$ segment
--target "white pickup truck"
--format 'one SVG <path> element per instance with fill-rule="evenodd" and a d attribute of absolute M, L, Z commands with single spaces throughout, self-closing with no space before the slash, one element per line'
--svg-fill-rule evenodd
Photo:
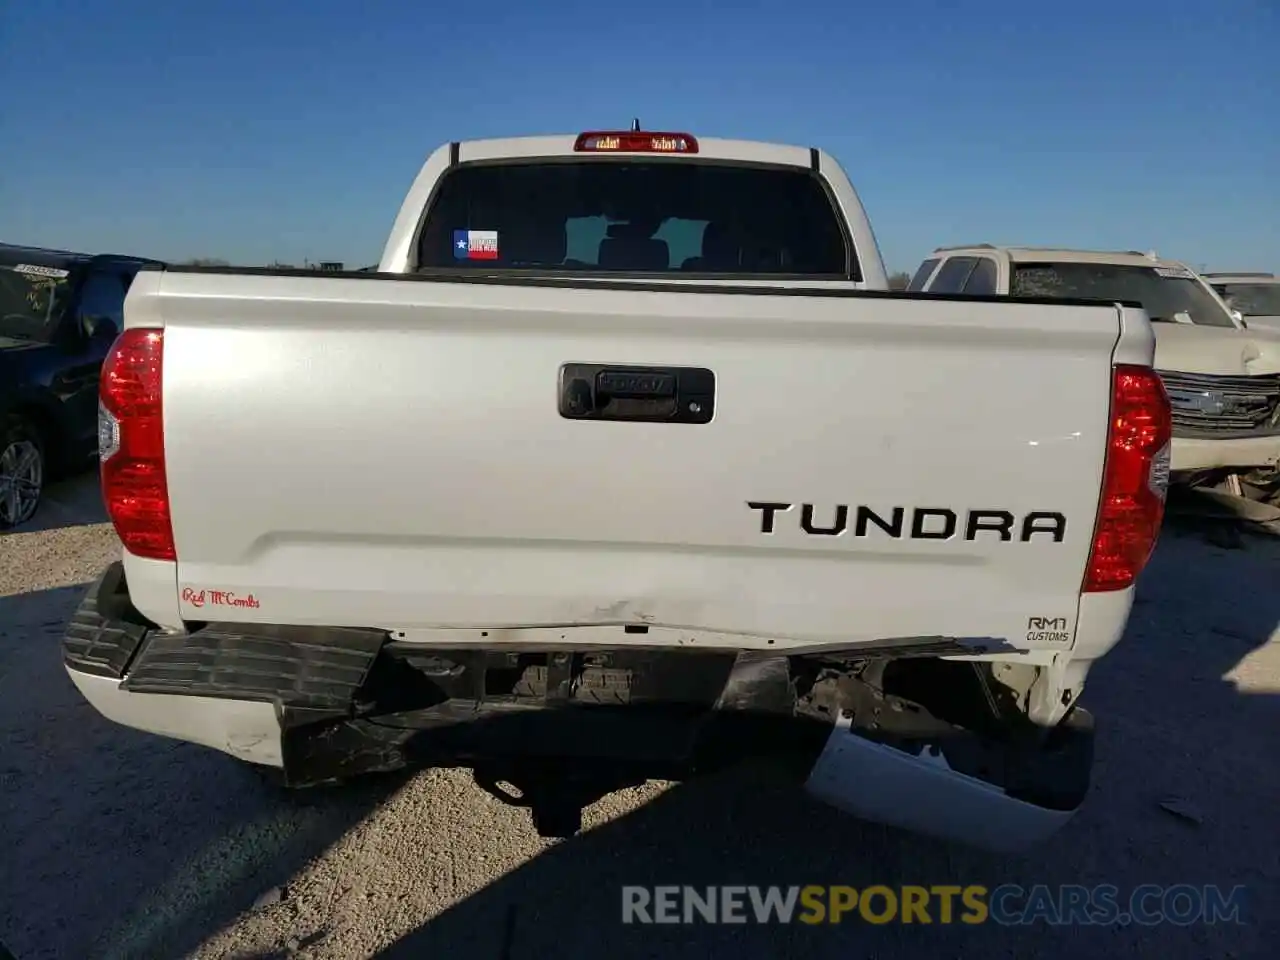
<path fill-rule="evenodd" d="M 173 267 L 139 273 L 102 380 L 100 440 L 104 497 L 124 553 L 87 594 L 63 641 L 64 662 L 80 692 L 107 718 L 272 767 L 295 787 L 408 764 L 463 764 L 500 797 L 529 806 L 539 831 L 572 834 L 584 803 L 635 778 L 683 776 L 756 753 L 789 757 L 811 793 L 859 816 L 1006 850 L 1049 835 L 1076 811 L 1089 789 L 1093 721 L 1077 703 L 1089 669 L 1119 641 L 1163 515 L 1171 428 L 1167 399 L 1153 368 L 1153 330 L 1140 307 L 1112 302 L 893 294 L 857 193 L 833 158 L 815 149 L 635 131 L 454 143 L 430 155 L 407 195 L 377 273 Z"/>
<path fill-rule="evenodd" d="M 1244 328 L 1208 282 L 1183 263 L 1136 251 L 1119 252 L 980 245 L 939 248 L 922 262 L 907 289 L 937 293 L 1003 294 L 1087 297 L 1138 301 L 1155 323 L 1156 361 L 1173 408 L 1172 472 L 1177 479 L 1210 484 L 1237 474 L 1271 476 L 1280 464 L 1280 334 Z"/>

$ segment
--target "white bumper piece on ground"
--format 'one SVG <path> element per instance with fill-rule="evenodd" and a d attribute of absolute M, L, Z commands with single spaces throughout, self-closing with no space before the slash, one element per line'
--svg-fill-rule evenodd
<path fill-rule="evenodd" d="M 840 716 L 806 783 L 806 790 L 816 798 L 857 817 L 999 852 L 1019 852 L 1042 842 L 1064 826 L 1076 812 L 1043 808 L 1007 795 L 1002 789 L 951 769 L 941 754 L 914 756 L 853 734 L 849 716 Z"/>

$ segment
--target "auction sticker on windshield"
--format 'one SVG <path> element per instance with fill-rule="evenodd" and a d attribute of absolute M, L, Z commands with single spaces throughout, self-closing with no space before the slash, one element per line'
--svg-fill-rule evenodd
<path fill-rule="evenodd" d="M 11 268 L 16 272 L 37 276 L 62 279 L 68 277 L 70 272 L 65 269 L 38 265 L 22 264 L 18 264 Z"/>
<path fill-rule="evenodd" d="M 1193 275 L 1190 270 L 1180 267 L 1168 267 L 1162 266 L 1154 268 L 1156 273 L 1163 278 L 1178 279 L 1193 279 Z"/>

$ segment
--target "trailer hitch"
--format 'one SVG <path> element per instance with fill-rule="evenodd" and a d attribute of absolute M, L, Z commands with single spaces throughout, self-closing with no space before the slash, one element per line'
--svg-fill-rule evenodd
<path fill-rule="evenodd" d="M 583 810 L 611 792 L 645 783 L 648 778 L 620 771 L 609 765 L 583 767 L 580 760 L 572 764 L 546 760 L 516 764 L 488 765 L 474 769 L 475 783 L 494 797 L 511 806 L 528 808 L 536 831 L 540 837 L 560 839 L 571 837 L 581 831 Z"/>

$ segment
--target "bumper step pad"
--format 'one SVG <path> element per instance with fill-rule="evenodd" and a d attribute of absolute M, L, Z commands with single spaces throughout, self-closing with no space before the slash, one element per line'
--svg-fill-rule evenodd
<path fill-rule="evenodd" d="M 152 634 L 141 649 L 122 686 L 131 692 L 191 695 L 245 700 L 278 701 L 295 708 L 348 712 L 387 635 L 384 631 L 338 628 L 249 625 L 214 623 L 188 634 Z"/>
<path fill-rule="evenodd" d="M 131 606 L 122 563 L 116 562 L 88 589 L 62 640 L 63 661 L 70 670 L 121 681 L 120 689 L 134 693 L 170 694 L 281 703 L 306 716 L 311 712 L 348 714 L 388 634 L 374 629 L 210 623 L 188 633 L 163 633 Z"/>
<path fill-rule="evenodd" d="M 90 675 L 120 679 L 151 628 L 141 616 L 122 620 L 114 608 L 122 596 L 126 605 L 128 594 L 122 565 L 118 562 L 111 565 L 88 590 L 70 621 L 62 642 L 63 661 L 67 667 Z"/>

